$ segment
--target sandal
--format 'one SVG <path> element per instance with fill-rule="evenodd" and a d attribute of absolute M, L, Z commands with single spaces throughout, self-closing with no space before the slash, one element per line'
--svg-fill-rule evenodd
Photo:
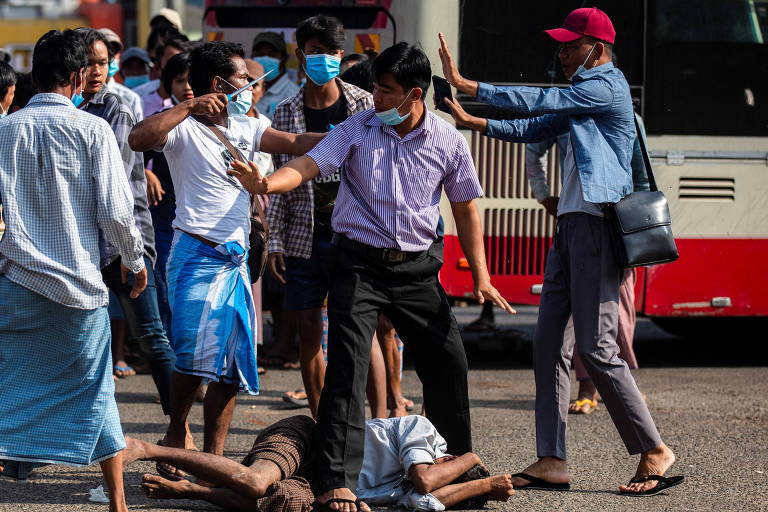
<path fill-rule="evenodd" d="M 667 489 L 683 483 L 686 477 L 682 476 L 666 477 L 659 475 L 649 475 L 641 477 L 632 478 L 629 483 L 640 483 L 654 480 L 659 483 L 654 487 L 643 491 L 619 491 L 619 494 L 633 496 L 653 496 Z"/>
<path fill-rule="evenodd" d="M 569 414 L 590 414 L 595 411 L 598 407 L 597 400 L 585 399 L 579 399 L 570 403 L 569 410 Z"/>
<path fill-rule="evenodd" d="M 258 366 L 262 366 L 266 368 L 289 369 L 299 369 L 300 365 L 298 361 L 291 359 L 278 356 L 271 357 L 267 356 L 262 358 L 257 358 Z"/>
<path fill-rule="evenodd" d="M 570 483 L 553 483 L 525 473 L 517 473 L 512 475 L 512 478 L 521 478 L 528 481 L 530 483 L 520 486 L 515 486 L 515 489 L 548 490 L 549 491 L 565 491 L 570 490 Z"/>
<path fill-rule="evenodd" d="M 360 512 L 361 510 L 362 499 L 359 498 L 354 500 L 342 498 L 331 498 L 323 503 L 315 500 L 312 505 L 312 512 L 339 512 L 329 507 L 331 503 L 350 503 L 355 505 L 357 512 Z"/>
<path fill-rule="evenodd" d="M 284 393 L 283 398 L 282 396 L 283 401 L 292 406 L 291 408 L 302 408 L 310 406 L 308 400 L 306 393 L 303 389 L 297 389 L 296 391 Z M 303 394 L 303 398 L 295 395 Z"/>
<path fill-rule="evenodd" d="M 134 368 L 126 364 L 127 365 L 113 365 L 113 375 L 119 378 L 124 378 L 137 375 Z"/>

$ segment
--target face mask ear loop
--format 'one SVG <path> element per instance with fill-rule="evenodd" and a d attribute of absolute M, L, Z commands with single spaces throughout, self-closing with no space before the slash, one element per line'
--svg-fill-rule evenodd
<path fill-rule="evenodd" d="M 590 51 L 585 59 L 585 61 L 583 62 L 581 67 L 584 67 L 586 70 L 586 64 L 589 59 L 591 56 L 596 46 L 597 42 L 591 47 Z"/>
<path fill-rule="evenodd" d="M 414 88 L 411 88 L 408 93 L 404 99 L 399 106 L 395 108 L 398 113 L 399 116 L 399 108 L 403 107 L 402 106 L 407 100 L 412 92 L 413 92 Z"/>

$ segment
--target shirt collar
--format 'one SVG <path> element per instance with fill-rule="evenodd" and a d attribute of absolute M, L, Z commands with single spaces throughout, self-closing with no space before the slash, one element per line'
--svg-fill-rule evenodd
<path fill-rule="evenodd" d="M 90 104 L 97 105 L 104 104 L 104 99 L 109 90 L 105 83 L 94 96 L 87 102 Z"/>
<path fill-rule="evenodd" d="M 611 71 L 616 68 L 612 62 L 608 62 L 599 66 L 596 66 L 581 73 L 573 77 L 572 81 L 574 82 L 586 80 Z"/>
<path fill-rule="evenodd" d="M 369 94 L 368 92 L 353 85 L 343 81 L 337 77 L 334 79 L 341 89 L 347 104 L 348 108 L 355 105 Z M 291 98 L 288 103 L 290 109 L 295 112 L 304 109 L 304 92 L 306 84 L 299 89 L 298 93 Z"/>
<path fill-rule="evenodd" d="M 28 104 L 37 103 L 55 103 L 69 106 L 75 109 L 74 105 L 70 99 L 60 94 L 56 93 L 38 93 L 29 100 Z"/>
<path fill-rule="evenodd" d="M 409 140 L 419 135 L 423 132 L 427 134 L 433 133 L 435 127 L 436 117 L 424 104 L 425 114 L 422 123 L 406 135 L 402 140 Z M 390 131 L 399 137 L 393 126 L 384 125 L 381 121 L 375 114 L 375 108 L 369 120 L 365 122 L 365 126 L 379 126 L 385 131 Z"/>

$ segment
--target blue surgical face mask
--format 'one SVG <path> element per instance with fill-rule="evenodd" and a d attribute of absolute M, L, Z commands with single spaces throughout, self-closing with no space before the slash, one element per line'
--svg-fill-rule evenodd
<path fill-rule="evenodd" d="M 245 115 L 251 109 L 252 103 L 252 89 L 248 89 L 239 93 L 238 96 L 228 101 L 227 108 L 228 115 L 233 116 L 238 116 Z M 235 90 L 239 88 L 220 77 L 219 78 Z"/>
<path fill-rule="evenodd" d="M 276 79 L 279 74 L 280 60 L 272 57 L 266 56 L 261 56 L 257 57 L 254 57 L 253 60 L 261 64 L 263 67 L 266 74 L 265 79 L 266 81 L 270 81 Z"/>
<path fill-rule="evenodd" d="M 410 115 L 410 111 L 406 114 L 402 116 L 399 114 L 398 109 L 403 105 L 410 95 L 413 90 L 412 88 L 408 93 L 403 101 L 398 107 L 387 110 L 383 112 L 376 112 L 375 114 L 379 119 L 383 123 L 387 125 L 393 126 L 398 125 L 405 121 Z"/>
<path fill-rule="evenodd" d="M 571 80 L 576 76 L 586 71 L 586 70 L 585 66 L 584 66 L 591 56 L 593 51 L 595 47 L 595 45 L 593 45 L 583 63 L 577 69 L 571 77 Z"/>
<path fill-rule="evenodd" d="M 77 86 L 75 81 L 75 92 L 71 98 L 71 100 L 75 107 L 80 107 L 85 100 L 83 96 L 82 95 L 82 83 L 83 79 L 84 79 L 82 75 L 80 75 L 81 81 L 81 92 L 77 92 Z"/>
<path fill-rule="evenodd" d="M 308 78 L 318 86 L 324 85 L 339 75 L 341 59 L 338 57 L 326 54 L 316 54 L 308 55 L 304 54 L 305 60 L 305 64 L 304 69 Z"/>
<path fill-rule="evenodd" d="M 119 70 L 119 65 L 120 63 L 119 58 L 115 58 L 109 63 L 108 72 L 108 77 L 110 78 L 114 76 Z"/>
<path fill-rule="evenodd" d="M 8 112 L 0 104 L 0 119 L 1 119 L 7 116 Z"/>
<path fill-rule="evenodd" d="M 134 89 L 150 81 L 148 73 L 143 75 L 132 76 L 124 78 L 124 85 L 130 89 Z"/>

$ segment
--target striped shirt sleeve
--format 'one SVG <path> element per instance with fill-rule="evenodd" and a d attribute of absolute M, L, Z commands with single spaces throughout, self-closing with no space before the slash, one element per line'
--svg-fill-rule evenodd
<path fill-rule="evenodd" d="M 340 168 L 347 159 L 349 154 L 352 149 L 354 142 L 362 127 L 358 119 L 360 115 L 355 115 L 338 125 L 325 136 L 307 155 L 314 160 L 320 171 L 320 176 L 325 177 L 330 175 Z"/>
<path fill-rule="evenodd" d="M 472 200 L 482 196 L 483 192 L 479 182 L 477 174 L 469 148 L 464 137 L 458 137 L 458 142 L 456 152 L 453 159 L 453 164 L 449 170 L 443 181 L 444 190 L 449 201 L 454 202 L 464 202 Z"/>

